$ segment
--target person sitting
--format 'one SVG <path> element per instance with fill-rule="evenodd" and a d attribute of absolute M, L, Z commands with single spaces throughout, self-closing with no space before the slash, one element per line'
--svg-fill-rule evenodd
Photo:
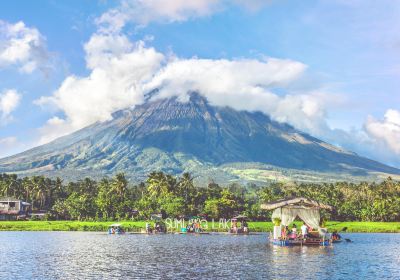
<path fill-rule="evenodd" d="M 291 231 L 290 232 L 288 236 L 290 240 L 291 238 L 292 240 L 297 238 L 297 228 L 295 224 L 294 224 Z"/>
<path fill-rule="evenodd" d="M 301 233 L 303 238 L 306 238 L 308 235 L 308 228 L 305 222 L 304 222 L 302 226 L 301 227 Z"/>
<path fill-rule="evenodd" d="M 282 236 L 283 239 L 288 239 L 289 235 L 290 235 L 290 231 L 288 226 L 284 226 L 286 227 L 283 227 Z"/>
<path fill-rule="evenodd" d="M 192 223 L 193 224 L 188 224 L 187 228 L 187 232 L 191 232 L 189 233 L 194 232 L 194 224 Z"/>
<path fill-rule="evenodd" d="M 243 231 L 244 233 L 248 233 L 248 225 L 246 221 L 243 221 L 242 226 L 243 224 Z"/>
<path fill-rule="evenodd" d="M 160 223 L 157 222 L 155 225 L 155 231 L 158 233 L 162 232 L 161 228 Z"/>
<path fill-rule="evenodd" d="M 146 229 L 146 233 L 152 233 L 152 229 L 150 228 L 150 224 L 148 223 L 147 222 L 145 227 Z"/>
<path fill-rule="evenodd" d="M 336 232 L 338 231 L 334 231 L 332 234 L 332 240 L 337 241 L 337 240 L 341 240 L 341 235 Z"/>
<path fill-rule="evenodd" d="M 232 232 L 233 233 L 237 233 L 238 231 L 237 222 L 235 219 L 232 223 L 231 233 Z"/>

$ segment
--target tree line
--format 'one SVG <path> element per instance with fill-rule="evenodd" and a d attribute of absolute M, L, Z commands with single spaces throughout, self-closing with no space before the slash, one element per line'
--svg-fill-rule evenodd
<path fill-rule="evenodd" d="M 343 182 L 319 184 L 305 183 L 273 183 L 263 186 L 249 184 L 245 186 L 234 183 L 223 187 L 211 181 L 206 187 L 195 187 L 192 176 L 187 172 L 177 177 L 161 172 L 153 172 L 148 175 L 147 180 L 139 184 L 131 185 L 123 173 L 118 174 L 111 178 L 106 177 L 98 181 L 88 178 L 74 182 L 64 183 L 62 179 L 58 178 L 53 179 L 42 176 L 35 176 L 19 178 L 14 174 L 0 174 L 0 196 L 7 197 L 11 196 L 31 203 L 33 211 L 44 210 L 49 213 L 47 219 L 93 220 L 136 219 L 149 219 L 153 213 L 162 213 L 166 216 L 173 217 L 184 217 L 201 215 L 210 218 L 230 218 L 238 214 L 244 214 L 252 220 L 268 220 L 271 214 L 260 209 L 262 203 L 292 196 L 303 196 L 333 206 L 333 212 L 322 212 L 324 219 L 343 221 L 400 221 L 400 182 L 388 178 L 380 183 L 370 182 L 353 183 L 349 182 Z"/>

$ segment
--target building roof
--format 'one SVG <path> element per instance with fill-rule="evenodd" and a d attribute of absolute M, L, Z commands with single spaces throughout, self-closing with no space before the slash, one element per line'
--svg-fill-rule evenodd
<path fill-rule="evenodd" d="M 265 204 L 261 204 L 261 209 L 268 210 L 272 210 L 277 208 L 286 207 L 290 208 L 291 207 L 297 207 L 316 208 L 320 209 L 333 210 L 332 206 L 327 205 L 304 197 L 289 197 L 291 198 L 282 199 L 266 203 Z"/>
<path fill-rule="evenodd" d="M 19 199 L 17 199 L 13 197 L 0 197 L 0 201 L 8 201 L 6 202 L 10 201 L 13 202 L 22 201 Z"/>
<path fill-rule="evenodd" d="M 26 206 L 30 206 L 31 204 L 27 202 L 25 202 L 20 199 L 19 199 L 12 197 L 1 197 L 0 200 L 0 202 L 21 202 L 22 204 L 22 205 Z"/>

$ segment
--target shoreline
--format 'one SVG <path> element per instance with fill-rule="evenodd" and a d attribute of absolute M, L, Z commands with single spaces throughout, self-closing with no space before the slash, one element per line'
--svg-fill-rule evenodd
<path fill-rule="evenodd" d="M 145 229 L 146 222 L 153 224 L 155 221 L 112 221 L 108 222 L 86 221 L 0 221 L 0 231 L 77 231 L 100 232 L 104 232 L 107 230 L 108 226 L 114 223 L 121 223 L 124 228 L 127 232 L 139 232 Z M 400 222 L 343 222 L 331 221 L 326 223 L 326 226 L 330 232 L 336 231 L 340 232 L 357 233 L 400 233 Z M 273 222 L 248 222 L 249 226 L 250 232 L 270 232 L 273 228 Z M 206 229 L 205 232 L 226 232 L 228 229 L 218 228 Z M 301 222 L 296 222 L 297 226 L 301 226 Z M 178 232 L 175 228 L 173 232 Z"/>

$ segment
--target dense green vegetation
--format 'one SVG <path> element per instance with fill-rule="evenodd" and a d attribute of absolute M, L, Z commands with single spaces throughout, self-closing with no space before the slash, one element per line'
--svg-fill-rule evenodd
<path fill-rule="evenodd" d="M 400 221 L 400 183 L 389 178 L 380 183 L 348 183 L 344 182 L 327 184 L 287 184 L 277 183 L 264 186 L 248 185 L 244 186 L 233 184 L 227 187 L 222 187 L 214 183 L 209 183 L 207 187 L 202 188 L 194 187 L 192 175 L 185 173 L 180 177 L 176 177 L 160 172 L 153 172 L 148 177 L 146 181 L 137 185 L 130 185 L 123 174 L 118 174 L 112 178 L 105 178 L 100 181 L 94 181 L 89 178 L 64 184 L 60 178 L 52 179 L 38 176 L 19 178 L 15 175 L 0 174 L 0 196 L 12 196 L 31 203 L 34 210 L 45 210 L 49 212 L 47 219 L 52 220 L 104 221 L 121 220 L 148 220 L 152 213 L 161 213 L 165 216 L 172 217 L 203 215 L 209 218 L 230 218 L 239 213 L 246 214 L 252 221 L 266 220 L 270 214 L 260 210 L 260 204 L 264 202 L 292 196 L 305 196 L 333 206 L 335 210 L 331 213 L 323 212 L 325 220 L 348 221 L 365 221 L 396 222 Z"/>

